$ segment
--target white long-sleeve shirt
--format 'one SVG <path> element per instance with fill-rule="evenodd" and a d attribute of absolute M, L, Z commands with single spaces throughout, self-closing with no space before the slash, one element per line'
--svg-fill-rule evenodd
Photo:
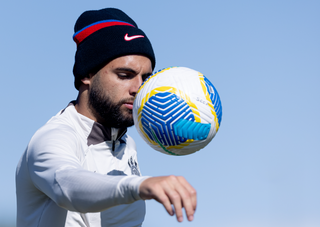
<path fill-rule="evenodd" d="M 145 203 L 139 196 L 139 184 L 148 177 L 141 177 L 137 159 L 136 148 L 133 139 L 125 134 L 117 138 L 118 130 L 113 128 L 109 129 L 78 113 L 71 102 L 68 107 L 49 120 L 46 124 L 35 133 L 27 147 L 17 167 L 16 178 L 17 210 L 17 227 L 58 227 L 63 226 L 70 227 L 79 226 L 83 227 L 118 226 L 141 226 L 145 213 Z"/>

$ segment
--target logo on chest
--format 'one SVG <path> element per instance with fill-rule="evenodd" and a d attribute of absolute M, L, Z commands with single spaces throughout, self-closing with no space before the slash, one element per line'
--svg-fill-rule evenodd
<path fill-rule="evenodd" d="M 132 156 L 131 156 L 129 160 L 128 159 L 128 164 L 131 169 L 131 174 L 134 175 L 140 176 L 140 173 L 138 167 L 138 163 L 134 160 Z"/>

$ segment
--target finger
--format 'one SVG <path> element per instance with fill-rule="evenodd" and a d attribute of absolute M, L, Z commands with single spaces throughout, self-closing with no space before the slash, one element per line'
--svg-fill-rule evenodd
<path fill-rule="evenodd" d="M 160 203 L 163 204 L 164 208 L 165 208 L 169 215 L 173 216 L 174 214 L 173 208 L 172 208 L 170 199 L 168 197 L 165 192 L 161 190 L 161 192 L 159 191 L 157 195 L 155 195 L 154 199 Z"/>
<path fill-rule="evenodd" d="M 178 191 L 177 190 L 177 186 L 178 188 L 180 184 L 176 177 L 177 176 L 168 176 L 165 181 L 162 182 L 161 186 L 166 196 L 166 197 L 162 199 L 162 203 L 168 200 L 171 209 L 172 211 L 172 207 L 171 204 L 172 204 L 174 208 L 174 212 L 171 213 L 167 212 L 171 215 L 176 214 L 177 219 L 179 222 L 183 221 L 182 203 L 180 195 Z M 167 202 L 165 207 L 168 211 L 167 204 Z"/>
<path fill-rule="evenodd" d="M 185 178 L 179 180 L 179 177 L 171 176 L 170 175 L 170 180 L 168 186 L 170 186 L 169 188 L 165 188 L 167 194 L 176 211 L 176 216 L 179 222 L 183 221 L 183 216 L 182 207 L 184 207 L 189 221 L 193 220 L 194 210 L 195 210 L 195 206 L 193 203 L 191 195 L 187 189 L 188 188 L 191 192 L 193 188 L 183 179 Z M 186 183 L 187 187 L 184 186 Z"/>
<path fill-rule="evenodd" d="M 190 195 L 188 199 L 188 197 L 183 197 L 182 202 L 183 206 L 185 210 L 186 214 L 188 220 L 191 221 L 194 219 L 194 215 L 195 211 L 194 207 L 192 203 L 192 201 Z"/>
<path fill-rule="evenodd" d="M 177 222 L 182 222 L 183 220 L 182 204 L 181 197 L 178 192 L 171 190 L 169 191 L 167 191 L 167 195 L 170 201 L 174 208 L 177 220 L 179 221 Z"/>
<path fill-rule="evenodd" d="M 178 177 L 179 182 L 184 186 L 189 193 L 191 197 L 193 208 L 194 206 L 194 210 L 196 209 L 197 203 L 197 194 L 195 189 L 187 182 L 185 178 L 180 176 L 181 177 Z"/>
<path fill-rule="evenodd" d="M 182 198 L 183 206 L 185 209 L 188 220 L 191 221 L 193 220 L 197 204 L 197 199 L 196 190 L 186 181 L 184 177 L 178 177 L 178 180 L 181 184 L 183 188 L 184 186 L 185 191 L 183 190 L 181 190 L 182 195 L 181 193 Z"/>

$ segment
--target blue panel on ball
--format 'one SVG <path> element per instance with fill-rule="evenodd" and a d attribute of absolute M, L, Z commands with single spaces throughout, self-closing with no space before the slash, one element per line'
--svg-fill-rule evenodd
<path fill-rule="evenodd" d="M 220 126 L 222 118 L 222 107 L 219 95 L 217 91 L 211 82 L 204 76 L 204 79 L 207 90 L 209 92 L 210 96 L 210 98 L 214 107 L 218 120 L 219 126 Z"/>
<path fill-rule="evenodd" d="M 174 123 L 174 131 L 176 135 L 189 139 L 200 140 L 206 139 L 210 131 L 211 125 L 212 124 L 205 124 L 197 122 L 189 121 L 184 119 L 180 119 L 175 125 Z"/>
<path fill-rule="evenodd" d="M 143 129 L 150 139 L 156 142 L 155 138 L 153 136 L 151 129 L 151 127 L 153 131 L 162 145 L 167 146 L 173 146 L 178 145 L 186 141 L 188 137 L 179 136 L 174 133 L 174 125 L 181 119 L 185 119 L 188 121 L 192 122 L 195 120 L 191 109 L 187 103 L 182 99 L 173 93 L 168 92 L 164 92 L 151 96 L 145 104 L 142 111 L 141 117 L 141 121 Z"/>

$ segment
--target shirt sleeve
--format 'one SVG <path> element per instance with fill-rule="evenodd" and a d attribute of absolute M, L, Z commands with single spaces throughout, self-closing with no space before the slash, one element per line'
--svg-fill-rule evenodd
<path fill-rule="evenodd" d="M 30 142 L 27 151 L 27 162 L 29 174 L 32 181 L 36 188 L 37 188 L 49 197 L 58 205 L 68 210 L 80 212 L 84 213 L 89 212 L 98 212 L 120 204 L 128 204 L 141 199 L 139 195 L 139 187 L 142 181 L 149 177 L 127 176 L 110 176 L 91 172 L 82 168 L 79 160 L 76 155 L 76 151 L 79 147 L 76 135 L 70 128 L 48 128 L 40 129 L 34 136 Z"/>

